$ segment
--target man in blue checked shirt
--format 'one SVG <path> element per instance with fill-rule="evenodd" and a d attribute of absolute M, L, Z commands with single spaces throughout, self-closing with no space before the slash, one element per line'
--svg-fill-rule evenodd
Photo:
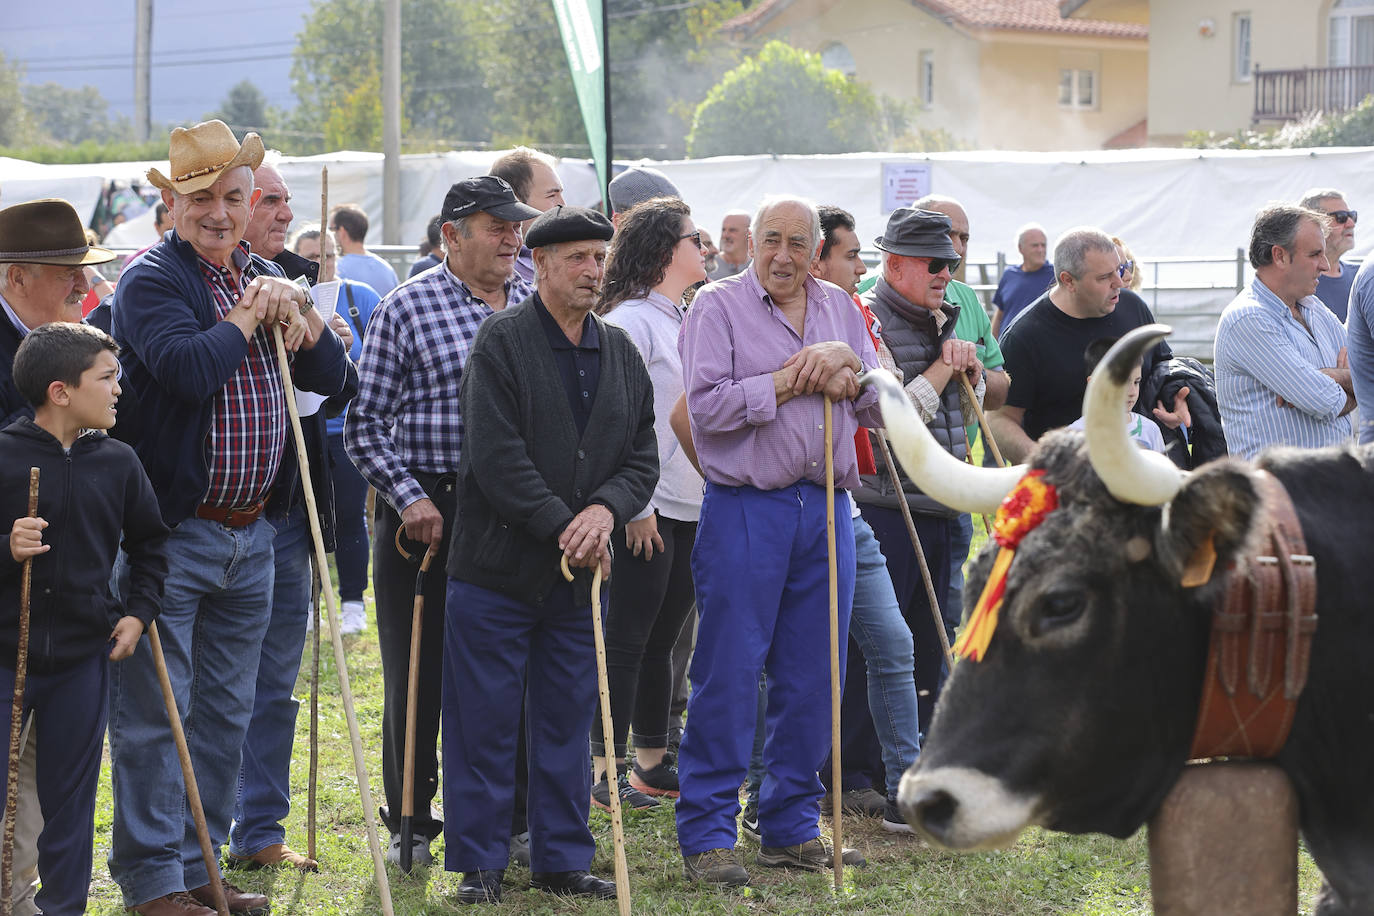
<path fill-rule="evenodd" d="M 1271 445 L 1318 447 L 1349 441 L 1353 432 L 1349 414 L 1356 405 L 1347 357 L 1345 328 L 1315 295 L 1318 278 L 1329 268 L 1324 237 L 1330 219 L 1325 214 L 1297 206 L 1275 204 L 1258 213 L 1252 231 L 1248 254 L 1256 275 L 1249 286 L 1223 311 L 1215 339 L 1215 367 L 1218 402 L 1230 453 L 1250 459 Z"/>
<path fill-rule="evenodd" d="M 388 806 L 381 813 L 393 835 L 387 859 L 398 863 L 408 669 L 415 571 L 398 553 L 394 544 L 399 527 L 420 551 L 437 544 L 438 556 L 446 557 L 455 508 L 455 479 L 464 429 L 458 398 L 463 369 L 479 327 L 487 317 L 530 296 L 533 290 L 512 273 L 521 242 L 520 223 L 540 213 L 519 201 L 508 183 L 491 175 L 454 183 L 446 195 L 441 212 L 444 260 L 391 291 L 375 309 L 359 361 L 360 391 L 350 407 L 344 440 L 349 457 L 378 493 L 374 530 L 373 579 L 384 678 L 383 777 Z M 440 709 L 438 691 L 420 691 L 417 714 L 412 862 L 431 865 L 430 842 L 443 828 L 429 806 L 437 791 L 437 743 Z M 427 578 L 419 676 L 421 683 L 436 684 L 441 680 L 445 584 L 441 573 Z"/>

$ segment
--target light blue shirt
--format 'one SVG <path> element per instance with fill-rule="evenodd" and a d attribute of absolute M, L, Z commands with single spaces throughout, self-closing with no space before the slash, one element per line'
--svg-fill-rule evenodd
<path fill-rule="evenodd" d="M 394 270 L 387 261 L 370 252 L 359 254 L 344 254 L 338 260 L 336 268 L 336 276 L 341 279 L 347 279 L 365 283 L 383 297 L 398 285 L 398 280 Z"/>
<path fill-rule="evenodd" d="M 1346 394 L 1339 384 L 1319 370 L 1335 367 L 1340 349 L 1346 345 L 1346 330 L 1316 296 L 1308 296 L 1297 303 L 1307 326 L 1295 319 L 1286 304 L 1257 278 L 1222 313 L 1215 338 L 1215 369 L 1217 396 L 1229 452 L 1250 459 L 1269 446 L 1284 445 L 1315 448 L 1347 442 L 1353 433 L 1349 416 L 1339 416 L 1346 403 Z M 1278 406 L 1280 396 L 1286 405 Z"/>
<path fill-rule="evenodd" d="M 1346 322 L 1348 357 L 1356 398 L 1361 406 L 1358 439 L 1361 444 L 1374 440 L 1374 331 L 1370 330 L 1374 322 L 1374 257 L 1364 260 L 1353 282 Z"/>

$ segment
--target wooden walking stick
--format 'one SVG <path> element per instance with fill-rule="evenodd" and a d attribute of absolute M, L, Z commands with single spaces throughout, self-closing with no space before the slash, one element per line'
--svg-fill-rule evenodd
<path fill-rule="evenodd" d="M 13 851 L 15 835 L 23 711 L 23 696 L 26 683 L 32 566 L 32 556 L 23 561 L 21 576 L 18 641 L 10 725 L 8 766 L 6 777 L 6 796 L 3 826 L 3 847 L 0 854 L 0 913 L 11 916 L 13 909 Z M 31 466 L 28 497 L 28 517 L 37 518 L 40 469 Z"/>
<path fill-rule="evenodd" d="M 878 443 L 891 481 L 897 494 L 897 501 L 911 540 L 928 598 L 928 602 L 934 619 L 937 635 L 945 657 L 952 669 L 954 658 L 945 628 L 940 602 L 936 596 L 931 575 L 914 523 L 910 508 L 907 503 L 895 465 L 884 435 L 880 434 L 874 436 Z"/>
<path fill-rule="evenodd" d="M 1003 457 L 991 430 L 984 412 L 976 397 L 974 390 L 965 373 L 961 372 L 958 375 L 965 394 L 972 406 L 977 418 L 987 446 L 990 450 L 999 467 L 1004 467 L 1008 464 Z"/>
<path fill-rule="evenodd" d="M 288 356 L 280 324 L 273 324 L 273 332 L 283 386 L 296 449 L 317 564 L 321 572 L 320 581 L 331 626 L 331 633 L 342 702 L 350 734 L 356 779 L 360 794 L 382 912 L 387 916 L 395 916 L 388 877 L 379 841 L 366 764 L 348 676 L 339 616 L 331 578 L 327 573 L 328 562 L 323 540 L 302 427 L 289 367 Z"/>
<path fill-rule="evenodd" d="M 840 672 L 841 644 L 839 625 L 838 579 L 836 553 L 835 508 L 835 494 L 832 421 L 833 403 L 829 395 L 824 395 L 824 419 L 827 546 L 832 727 L 832 860 L 835 890 L 843 888 L 842 778 L 841 747 L 841 676 Z"/>
<path fill-rule="evenodd" d="M 966 448 L 966 463 L 973 465 L 973 457 L 971 441 L 968 435 L 967 426 L 964 429 L 964 436 Z M 980 516 L 984 523 L 985 534 L 989 537 L 993 537 L 993 520 L 985 513 L 979 513 Z"/>
<path fill-rule="evenodd" d="M 415 582 L 407 688 L 407 699 L 405 725 L 402 805 L 400 823 L 400 837 L 399 866 L 404 873 L 410 873 L 412 866 L 412 841 L 413 837 L 415 736 L 418 701 L 419 671 L 424 602 L 423 586 L 425 578 L 436 552 L 436 544 L 430 543 L 419 566 Z M 403 526 L 396 532 L 396 548 L 410 562 L 415 558 L 402 547 L 401 540 L 404 530 Z"/>
<path fill-rule="evenodd" d="M 613 840 L 616 892 L 619 916 L 629 916 L 631 909 L 629 882 L 618 785 L 619 774 L 613 752 L 608 759 L 608 772 L 609 798 Z M 612 742 L 614 733 L 612 720 L 604 638 L 602 629 L 600 592 L 603 576 L 599 562 L 593 574 L 592 593 L 592 617 L 603 737 Z M 561 557 L 561 569 L 566 581 L 573 582 L 573 573 L 569 567 L 567 555 Z M 616 771 L 613 778 L 610 770 Z"/>
<path fill-rule="evenodd" d="M 321 576 L 329 573 L 315 568 L 312 583 L 311 615 L 312 619 L 312 653 L 310 699 L 310 738 L 307 825 L 307 858 L 316 860 L 318 754 L 319 709 L 320 637 L 321 618 L 320 610 Z M 310 566 L 317 567 L 313 557 Z"/>
<path fill-rule="evenodd" d="M 218 916 L 230 916 L 214 851 L 212 845 L 181 719 L 173 691 L 157 626 L 154 620 L 149 624 L 148 633 L 152 655 L 178 755 L 183 776 L 188 803 L 191 809 Z"/>

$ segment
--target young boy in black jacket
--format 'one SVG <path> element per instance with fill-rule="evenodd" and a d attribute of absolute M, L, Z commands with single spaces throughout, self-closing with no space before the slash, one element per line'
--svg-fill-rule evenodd
<path fill-rule="evenodd" d="M 42 886 L 35 903 L 46 916 L 84 914 L 91 875 L 94 810 L 105 726 L 110 662 L 127 658 L 160 607 L 167 564 L 161 550 L 167 534 L 153 490 L 133 450 L 101 432 L 114 425 L 119 373 L 115 340 L 92 326 L 52 322 L 29 332 L 14 355 L 13 382 L 35 409 L 34 420 L 21 419 L 0 431 L 0 518 L 15 519 L 0 548 L 0 734 L 9 735 L 18 640 L 19 598 L 22 562 L 32 557 L 28 673 L 23 699 L 25 716 L 38 712 L 37 793 L 45 824 L 37 845 Z M 122 533 L 131 575 L 123 604 L 112 595 L 109 584 Z M 41 469 L 37 518 L 27 518 L 29 468 Z M 8 764 L 8 741 L 0 741 L 0 766 Z"/>

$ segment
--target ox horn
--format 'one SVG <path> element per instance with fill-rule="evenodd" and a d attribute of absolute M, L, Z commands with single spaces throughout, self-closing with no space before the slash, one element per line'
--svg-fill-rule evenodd
<path fill-rule="evenodd" d="M 899 461 L 911 479 L 927 494 L 942 504 L 963 512 L 992 513 L 1025 473 L 1025 466 L 1002 468 L 980 468 L 958 460 L 937 443 L 917 414 L 909 398 L 896 378 L 887 370 L 879 368 L 866 372 L 860 382 L 878 388 L 880 406 L 888 438 Z"/>
<path fill-rule="evenodd" d="M 1091 463 L 1112 496 L 1121 501 L 1146 506 L 1161 505 L 1171 500 L 1183 484 L 1186 475 L 1162 454 L 1139 448 L 1128 436 L 1123 422 L 1124 398 L 1131 374 L 1146 352 L 1172 332 L 1172 327 L 1160 324 L 1152 324 L 1137 328 L 1122 336 L 1103 358 L 1089 382 L 1084 401 L 1085 433 Z"/>

